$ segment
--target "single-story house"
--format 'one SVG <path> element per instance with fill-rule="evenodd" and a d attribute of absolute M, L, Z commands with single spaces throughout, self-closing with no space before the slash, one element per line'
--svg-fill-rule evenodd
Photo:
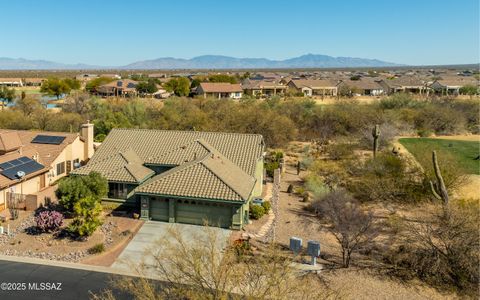
<path fill-rule="evenodd" d="M 133 80 L 127 79 L 118 80 L 99 86 L 96 90 L 96 94 L 103 96 L 120 96 L 124 97 L 127 96 L 137 96 L 137 91 L 136 89 L 138 82 Z"/>
<path fill-rule="evenodd" d="M 45 78 L 24 78 L 23 81 L 24 85 L 27 86 L 41 86 Z"/>
<path fill-rule="evenodd" d="M 82 82 L 87 82 L 91 80 L 95 79 L 99 77 L 97 74 L 80 74 L 76 76 L 75 75 L 75 79 Z"/>
<path fill-rule="evenodd" d="M 266 97 L 273 96 L 279 94 L 284 94 L 287 88 L 287 86 L 278 82 L 274 81 L 260 80 L 253 80 L 245 79 L 241 85 L 243 90 L 245 94 L 255 96 L 268 96 Z"/>
<path fill-rule="evenodd" d="M 39 195 L 61 178 L 67 175 L 73 170 L 86 163 L 93 155 L 94 150 L 93 141 L 93 124 L 88 123 L 81 126 L 81 134 L 67 133 L 0 129 L 0 212 L 8 207 L 8 200 L 15 198 L 31 209 L 37 208 L 40 203 L 44 203 L 44 199 L 39 199 Z M 26 205 L 25 199 L 35 200 L 33 204 Z"/>
<path fill-rule="evenodd" d="M 240 84 L 223 83 L 211 82 L 203 82 L 196 88 L 195 92 L 196 94 L 205 98 L 210 97 L 221 99 L 222 98 L 227 98 L 238 99 L 242 98 L 243 91 Z"/>
<path fill-rule="evenodd" d="M 298 79 L 300 80 L 293 79 L 288 82 L 287 86 L 299 92 L 301 92 L 306 96 L 337 96 L 338 87 L 337 89 L 337 83 L 330 80 L 316 79 Z"/>
<path fill-rule="evenodd" d="M 6 86 L 17 87 L 21 87 L 24 85 L 22 79 L 20 78 L 0 78 L 0 86 Z"/>
<path fill-rule="evenodd" d="M 251 199 L 262 195 L 264 141 L 261 135 L 213 132 L 181 131 L 130 129 L 113 129 L 106 138 L 87 165 L 75 170 L 71 174 L 86 175 L 93 171 L 98 172 L 106 177 L 109 183 L 109 192 L 104 201 L 117 203 L 121 205 L 133 207 L 139 210 L 142 219 L 203 225 L 206 221 L 213 226 L 240 229 L 248 222 Z"/>
<path fill-rule="evenodd" d="M 441 79 L 436 80 L 429 86 L 434 92 L 447 95 L 456 95 L 460 94 L 460 89 L 465 86 L 470 85 L 479 87 L 480 85 L 479 81 L 472 77 L 458 77 L 450 78 L 446 77 Z"/>
<path fill-rule="evenodd" d="M 387 94 L 391 94 L 401 92 L 416 94 L 428 94 L 430 89 L 427 84 L 426 80 L 422 79 L 418 77 L 406 76 L 396 78 L 379 80 L 378 82 L 384 89 Z"/>
<path fill-rule="evenodd" d="M 383 95 L 385 92 L 384 88 L 376 81 L 371 78 L 367 78 L 363 77 L 362 79 L 356 80 L 345 79 L 339 81 L 338 87 L 340 91 L 344 86 L 352 91 L 353 95 L 359 95 L 378 96 Z"/>

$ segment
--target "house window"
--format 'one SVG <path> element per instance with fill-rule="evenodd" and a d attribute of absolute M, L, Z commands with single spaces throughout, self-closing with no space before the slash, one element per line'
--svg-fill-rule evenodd
<path fill-rule="evenodd" d="M 65 173 L 65 162 L 61 162 L 56 165 L 56 172 L 57 176 L 62 174 Z"/>
<path fill-rule="evenodd" d="M 126 199 L 128 194 L 128 192 L 126 184 L 121 183 L 109 182 L 109 189 L 108 196 L 109 198 L 118 199 Z"/>

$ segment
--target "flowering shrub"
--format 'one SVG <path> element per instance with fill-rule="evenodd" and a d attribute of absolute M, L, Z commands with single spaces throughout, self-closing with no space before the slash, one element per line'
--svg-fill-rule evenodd
<path fill-rule="evenodd" d="M 63 225 L 64 217 L 60 212 L 54 211 L 42 211 L 35 217 L 35 221 L 38 229 L 43 232 L 49 232 L 56 231 Z"/>

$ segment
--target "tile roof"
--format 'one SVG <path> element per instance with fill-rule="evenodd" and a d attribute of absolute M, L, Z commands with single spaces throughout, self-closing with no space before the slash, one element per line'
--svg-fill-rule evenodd
<path fill-rule="evenodd" d="M 22 146 L 22 142 L 20 140 L 18 133 L 14 131 L 9 131 L 11 132 L 0 132 L 0 151 L 5 152 L 9 152 L 13 150 L 15 150 L 21 147 Z"/>
<path fill-rule="evenodd" d="M 221 93 L 242 92 L 242 88 L 240 84 L 223 83 L 211 82 L 203 82 L 199 84 L 201 85 L 200 86 L 203 91 L 207 93 L 216 93 L 214 92 Z"/>
<path fill-rule="evenodd" d="M 296 80 L 294 79 L 290 81 L 298 88 L 300 88 L 307 87 L 312 89 L 325 88 L 335 88 L 337 84 L 330 80 L 309 79 L 302 79 Z"/>
<path fill-rule="evenodd" d="M 93 171 L 98 172 L 111 181 L 130 183 L 139 183 L 154 175 L 154 171 L 144 166 L 143 165 L 143 161 L 133 150 L 129 149 L 128 150 L 116 153 L 104 159 L 90 162 L 86 165 L 73 171 L 72 174 L 83 175 L 87 175 Z"/>
<path fill-rule="evenodd" d="M 177 131 L 134 129 L 113 129 L 91 159 L 87 165 L 72 172 L 74 174 L 85 175 L 95 170 L 106 176 L 109 181 L 135 182 L 139 183 L 153 174 L 152 170 L 147 167 L 155 165 L 173 166 L 172 169 L 151 178 L 137 187 L 136 192 L 236 201 L 245 201 L 249 196 L 255 184 L 255 173 L 256 165 L 263 153 L 264 145 L 262 135 L 213 132 Z"/>
<path fill-rule="evenodd" d="M 142 185 L 135 189 L 135 192 L 142 193 L 156 194 L 186 197 L 213 199 L 236 201 L 247 201 L 255 185 L 255 178 L 250 176 L 203 140 L 198 140 L 198 143 L 205 147 L 209 151 L 199 158 L 169 170 L 154 177 Z"/>
<path fill-rule="evenodd" d="M 65 148 L 67 146 L 75 141 L 79 137 L 78 133 L 53 132 L 33 131 L 20 130 L 0 129 L 0 135 L 13 132 L 17 133 L 22 145 L 22 152 L 32 149 L 39 154 L 39 162 L 45 165 L 51 165 L 51 164 Z M 58 145 L 50 144 L 44 144 L 30 143 L 39 134 L 43 135 L 54 136 L 64 136 L 65 138 L 62 143 Z"/>
<path fill-rule="evenodd" d="M 362 78 L 359 80 L 349 80 L 351 79 L 342 80 L 340 84 L 344 84 L 350 87 L 354 87 L 360 89 L 368 90 L 372 90 L 383 89 L 381 85 L 375 80 L 371 78 Z"/>
<path fill-rule="evenodd" d="M 196 140 L 203 139 L 209 144 L 238 166 L 248 174 L 254 175 L 256 163 L 261 156 L 263 152 L 264 145 L 262 136 L 257 134 L 247 134 L 215 132 L 183 131 L 165 130 L 133 129 L 112 129 L 106 139 L 99 147 L 90 161 L 95 162 L 109 157 L 118 152 L 132 149 L 146 164 L 167 165 L 175 164 L 181 159 L 174 156 L 182 154 L 167 154 L 186 145 L 185 156 L 192 156 L 195 151 L 199 149 L 197 145 L 188 145 Z"/>

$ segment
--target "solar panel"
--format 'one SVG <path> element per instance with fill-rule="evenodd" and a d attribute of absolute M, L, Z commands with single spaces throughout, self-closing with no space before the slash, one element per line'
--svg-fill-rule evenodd
<path fill-rule="evenodd" d="M 12 180 L 19 179 L 18 175 L 17 177 L 18 172 L 22 171 L 27 175 L 43 169 L 44 167 L 43 165 L 27 157 L 21 157 L 21 158 L 0 164 L 0 168 L 3 170 L 0 173 L 6 177 Z"/>
<path fill-rule="evenodd" d="M 43 144 L 51 144 L 58 145 L 62 143 L 65 139 L 67 137 L 63 136 L 58 136 L 42 135 L 38 135 L 30 142 L 34 143 Z"/>

